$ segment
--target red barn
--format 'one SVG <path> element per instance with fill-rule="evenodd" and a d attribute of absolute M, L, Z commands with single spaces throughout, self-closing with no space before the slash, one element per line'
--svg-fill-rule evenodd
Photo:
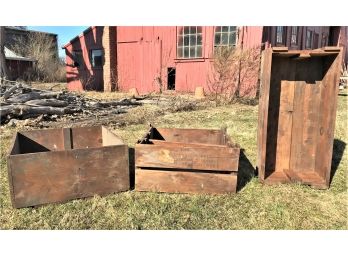
<path fill-rule="evenodd" d="M 134 27 L 121 26 L 117 27 L 113 26 L 94 26 L 89 28 L 65 45 L 68 89 L 73 90 L 127 91 L 131 88 L 136 88 L 140 94 L 163 90 L 174 90 L 180 92 L 193 92 L 197 86 L 202 86 L 209 92 L 209 78 L 213 72 L 213 66 L 215 49 L 226 46 L 238 46 L 242 49 L 255 49 L 260 53 L 262 49 L 272 46 L 286 46 L 292 49 L 309 49 L 318 48 L 329 45 L 339 45 L 346 46 L 346 35 L 341 31 L 346 31 L 346 27 L 297 27 L 287 27 L 283 26 L 269 27 L 205 26 L 144 26 Z M 254 59 L 257 65 L 251 70 L 246 71 L 242 66 L 238 67 L 240 74 L 245 74 L 247 78 L 240 82 L 240 91 L 241 95 L 255 96 L 258 86 L 259 56 Z"/>

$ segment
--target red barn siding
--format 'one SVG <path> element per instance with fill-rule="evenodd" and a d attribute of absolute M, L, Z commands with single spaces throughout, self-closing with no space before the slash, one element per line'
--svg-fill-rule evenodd
<path fill-rule="evenodd" d="M 92 27 L 84 32 L 83 34 L 66 47 L 66 70 L 67 74 L 68 90 L 76 91 L 89 90 L 103 90 L 103 68 L 95 68 L 91 66 L 90 59 L 90 51 L 94 49 L 102 49 L 102 39 L 103 27 L 97 26 L 96 27 Z M 74 61 L 72 57 L 72 51 L 82 51 L 83 59 L 84 62 L 78 67 L 73 67 Z"/>
<path fill-rule="evenodd" d="M 179 27 L 171 26 L 118 26 L 116 30 L 116 43 L 114 52 L 117 58 L 117 84 L 119 90 L 127 91 L 131 88 L 137 88 L 138 92 L 142 94 L 160 90 L 160 84 L 163 90 L 167 90 L 167 76 L 168 68 L 175 68 L 175 90 L 179 92 L 194 92 L 196 87 L 202 86 L 209 92 L 208 78 L 213 74 L 214 36 L 215 26 L 202 26 L 202 58 L 188 59 L 177 58 L 177 34 Z M 102 49 L 103 27 L 92 27 L 79 37 L 72 40 L 70 44 L 66 46 L 67 59 L 67 77 L 69 90 L 83 90 L 88 89 L 103 90 L 103 70 L 90 67 L 89 54 L 91 49 Z M 238 39 L 237 44 L 245 51 L 252 50 L 259 55 L 262 49 L 277 45 L 275 41 L 276 35 L 276 27 L 247 26 L 238 28 Z M 345 47 L 347 40 L 346 34 L 333 27 L 298 27 L 298 45 L 291 45 L 291 27 L 285 27 L 286 31 L 284 45 L 292 49 L 305 49 L 306 31 L 311 30 L 318 35 L 317 47 L 340 44 Z M 255 56 L 255 67 L 249 70 L 246 64 L 240 66 L 241 81 L 240 96 L 255 96 L 258 88 L 260 61 L 259 56 Z M 71 51 L 82 49 L 85 63 L 82 67 L 76 68 L 72 67 L 73 61 L 71 57 Z M 81 83 L 81 77 L 91 76 L 93 80 L 91 87 L 87 87 Z M 322 36 L 327 36 L 329 40 L 322 40 Z"/>
<path fill-rule="evenodd" d="M 167 89 L 167 68 L 176 68 L 175 90 L 179 92 L 194 92 L 196 87 L 203 86 L 208 92 L 208 78 L 212 72 L 212 68 L 214 44 L 214 26 L 208 26 L 202 27 L 202 33 L 203 49 L 201 58 L 191 59 L 179 59 L 176 57 L 177 31 L 178 27 L 154 26 L 145 26 L 141 27 L 117 27 L 117 55 L 119 89 L 126 92 L 131 88 L 137 88 L 139 93 L 146 93 L 160 90 L 157 79 L 161 78 L 163 90 Z M 245 43 L 246 47 L 254 47 L 261 44 L 262 31 L 262 27 L 249 27 L 245 32 Z M 256 75 L 247 83 L 248 85 L 257 83 L 258 75 L 256 70 Z M 238 42 L 241 43 L 241 37 Z"/>

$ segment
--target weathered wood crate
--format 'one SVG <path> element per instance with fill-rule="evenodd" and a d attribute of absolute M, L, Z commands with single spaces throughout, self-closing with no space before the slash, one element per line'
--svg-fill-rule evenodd
<path fill-rule="evenodd" d="M 295 181 L 310 185 L 314 187 L 324 189 L 329 187 L 336 111 L 339 78 L 342 53 L 341 49 L 336 47 L 326 47 L 322 49 L 308 50 L 289 50 L 285 48 L 278 48 L 268 49 L 263 52 L 261 78 L 261 92 L 259 106 L 258 135 L 258 166 L 260 180 L 268 184 L 291 182 Z"/>
<path fill-rule="evenodd" d="M 12 204 L 16 208 L 40 205 L 48 203 L 61 202 L 96 195 L 104 195 L 116 192 L 129 190 L 130 185 L 129 176 L 128 147 L 116 136 L 104 127 L 97 127 L 68 128 L 25 131 L 16 133 L 8 158 L 8 172 Z"/>
<path fill-rule="evenodd" d="M 135 145 L 135 190 L 140 191 L 169 192 L 176 193 L 207 193 L 218 194 L 236 192 L 237 177 L 240 149 L 232 143 L 224 130 L 196 129 L 157 128 L 151 127 L 148 133 Z"/>

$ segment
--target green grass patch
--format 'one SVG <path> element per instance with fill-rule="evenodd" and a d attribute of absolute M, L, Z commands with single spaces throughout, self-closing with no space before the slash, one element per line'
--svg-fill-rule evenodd
<path fill-rule="evenodd" d="M 91 198 L 71 201 L 63 204 L 50 204 L 35 208 L 14 209 L 11 207 L 7 175 L 6 157 L 11 137 L 15 133 L 15 129 L 1 131 L 0 214 L 0 229 L 7 229 L 347 229 L 347 126 L 347 90 L 338 96 L 338 109 L 336 124 L 333 162 L 337 167 L 329 190 L 317 190 L 300 184 L 269 186 L 261 184 L 256 177 L 252 177 L 250 170 L 256 166 L 256 149 L 257 115 L 258 107 L 236 104 L 227 106 L 200 108 L 194 111 L 159 114 L 158 108 L 150 107 L 146 110 L 135 110 L 129 113 L 139 120 L 137 124 L 130 122 L 131 125 L 119 128 L 110 128 L 117 134 L 130 146 L 134 146 L 135 142 L 147 131 L 149 123 L 159 127 L 205 128 L 219 128 L 227 126 L 227 131 L 234 141 L 244 149 L 245 159 L 239 174 L 247 184 L 241 186 L 237 194 L 215 196 L 136 192 L 132 191 L 101 197 L 96 196 Z"/>

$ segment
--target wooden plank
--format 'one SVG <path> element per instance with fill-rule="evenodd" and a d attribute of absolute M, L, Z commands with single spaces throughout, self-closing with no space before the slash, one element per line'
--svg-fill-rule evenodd
<path fill-rule="evenodd" d="M 273 52 L 287 52 L 288 51 L 288 47 L 274 47 L 272 48 Z"/>
<path fill-rule="evenodd" d="M 63 135 L 64 149 L 67 150 L 71 150 L 73 146 L 71 129 L 69 128 L 63 128 Z"/>
<path fill-rule="evenodd" d="M 238 171 L 239 155 L 240 148 L 226 148 L 211 146 L 182 144 L 184 145 L 168 144 L 156 145 L 140 144 L 135 145 L 135 166 L 139 167 L 158 168 L 194 169 L 199 170 L 226 171 Z"/>
<path fill-rule="evenodd" d="M 227 148 L 231 148 L 230 146 L 226 145 L 220 145 L 210 144 L 192 143 L 187 143 L 177 142 L 173 142 L 162 140 L 156 140 L 153 139 L 149 140 L 150 145 L 151 144 L 158 145 L 165 145 L 180 146 L 178 147 L 184 146 L 188 146 L 186 147 L 192 146 L 203 147 L 201 146 L 210 147 L 214 147 Z"/>
<path fill-rule="evenodd" d="M 328 188 L 330 181 L 331 167 L 333 146 L 337 105 L 338 88 L 341 64 L 342 56 L 342 50 L 338 55 L 328 57 L 324 63 L 324 72 L 325 76 L 322 82 L 322 88 L 320 96 L 320 112 L 318 124 L 318 132 L 317 137 L 318 147 L 316 150 L 316 164 L 315 162 L 316 172 L 325 179 L 325 184 Z"/>
<path fill-rule="evenodd" d="M 296 62 L 292 60 L 285 58 L 277 56 L 273 56 L 272 66 L 279 67 L 278 69 L 272 69 L 271 74 L 269 97 L 268 119 L 267 124 L 267 133 L 265 141 L 265 174 L 265 178 L 271 174 L 276 171 L 276 166 L 279 159 L 277 155 L 277 151 L 282 145 L 278 147 L 279 144 L 277 135 L 279 134 L 278 127 L 282 127 L 280 117 L 282 86 L 283 81 L 294 81 L 295 75 Z"/>
<path fill-rule="evenodd" d="M 165 192 L 172 193 L 204 193 L 215 194 L 234 193 L 236 192 L 237 178 L 237 174 L 215 174 L 207 173 L 183 172 L 152 170 L 148 170 L 136 169 L 135 190 L 140 191 Z"/>
<path fill-rule="evenodd" d="M 341 53 L 339 52 L 343 50 L 342 49 L 341 47 L 333 46 L 327 46 L 322 48 L 324 49 L 322 50 L 326 51 L 330 51 L 330 52 L 332 51 L 337 53 L 337 54 Z"/>
<path fill-rule="evenodd" d="M 223 131 L 221 130 L 205 129 L 188 129 L 168 128 L 157 128 L 158 131 L 166 141 L 177 142 L 190 143 L 217 144 L 225 144 L 225 140 Z"/>
<path fill-rule="evenodd" d="M 297 172 L 301 171 L 301 166 L 302 154 L 301 150 L 302 146 L 303 124 L 303 109 L 304 97 L 305 81 L 295 81 L 294 102 L 294 107 L 292 125 L 293 123 L 292 130 L 292 141 L 290 142 L 291 146 L 290 168 L 293 172 Z"/>
<path fill-rule="evenodd" d="M 276 162 L 276 166 L 275 170 L 280 171 L 289 170 L 290 162 L 290 155 L 292 131 L 292 115 L 294 108 L 293 104 L 295 83 L 294 81 L 287 81 L 285 80 L 281 82 L 280 103 L 278 131 L 277 136 Z"/>
<path fill-rule="evenodd" d="M 63 130 L 61 129 L 46 129 L 42 130 L 39 130 L 21 131 L 20 134 L 27 138 L 28 141 L 31 141 L 36 143 L 49 150 L 53 151 L 60 150 L 64 150 Z M 29 142 L 28 145 L 25 145 L 21 144 L 21 148 L 25 147 L 30 146 Z"/>
<path fill-rule="evenodd" d="M 72 128 L 71 130 L 73 149 L 84 148 L 98 147 L 102 147 L 103 145 L 102 130 L 101 126 L 96 126 L 94 127 L 80 127 Z"/>
<path fill-rule="evenodd" d="M 259 101 L 258 118 L 257 146 L 258 147 L 257 158 L 257 164 L 259 176 L 260 180 L 265 180 L 266 149 L 267 130 L 268 122 L 269 95 L 270 87 L 271 72 L 272 58 L 272 49 L 267 49 L 262 52 L 261 70 L 260 93 Z"/>
<path fill-rule="evenodd" d="M 79 149 L 67 151 L 57 151 L 32 154 L 26 154 L 10 156 L 8 158 L 10 185 L 12 189 L 12 196 L 13 206 L 17 208 L 25 207 L 57 202 L 63 202 L 74 199 L 92 196 L 96 194 L 103 195 L 121 191 L 125 191 L 129 189 L 129 177 L 128 146 L 109 146 L 107 147 L 88 149 Z"/>

